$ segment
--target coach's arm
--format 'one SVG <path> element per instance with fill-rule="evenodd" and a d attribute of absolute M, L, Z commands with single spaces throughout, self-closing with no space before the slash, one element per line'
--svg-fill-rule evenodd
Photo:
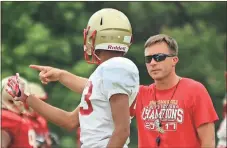
<path fill-rule="evenodd" d="M 201 148 L 215 148 L 215 127 L 214 123 L 218 120 L 218 117 L 213 104 L 212 101 L 212 100 L 208 92 L 203 84 L 197 82 L 191 90 L 192 90 L 194 94 L 194 98 L 193 111 L 193 118 L 194 124 L 197 129 L 198 139 L 199 137 Z"/>
<path fill-rule="evenodd" d="M 214 123 L 207 123 L 203 124 L 197 128 L 197 132 L 200 140 L 201 146 L 201 148 L 215 148 L 215 128 Z"/>

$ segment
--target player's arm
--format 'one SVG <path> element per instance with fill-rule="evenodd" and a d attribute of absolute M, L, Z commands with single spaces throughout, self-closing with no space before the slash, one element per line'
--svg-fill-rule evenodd
<path fill-rule="evenodd" d="M 215 146 L 215 129 L 214 122 L 218 120 L 218 117 L 215 110 L 211 99 L 208 92 L 204 86 L 200 83 L 197 83 L 194 88 L 194 97 L 193 116 L 194 119 L 193 120 L 195 125 L 197 129 L 198 136 L 200 140 L 201 146 L 203 148 L 207 147 L 208 148 L 214 148 Z"/>
<path fill-rule="evenodd" d="M 84 88 L 88 81 L 88 79 L 86 78 L 81 77 L 73 74 L 65 70 L 60 69 L 52 67 L 46 66 L 34 65 L 30 65 L 30 68 L 40 71 L 39 76 L 42 83 L 46 84 L 50 82 L 57 81 L 58 81 L 65 86 L 75 92 L 82 94 Z"/>
<path fill-rule="evenodd" d="M 79 126 L 79 107 L 78 107 L 72 112 L 68 112 L 58 108 L 50 105 L 36 97 L 35 95 L 31 94 L 30 95 L 30 90 L 27 84 L 21 80 L 18 73 L 17 72 L 16 76 L 9 78 L 7 83 L 7 87 L 5 87 L 6 92 L 12 96 L 15 100 L 24 102 L 25 103 L 26 103 L 37 112 L 42 116 L 48 120 L 60 126 L 69 130 L 70 130 L 78 126 Z"/>
<path fill-rule="evenodd" d="M 30 95 L 27 99 L 26 101 L 28 105 L 32 108 L 42 116 L 49 121 L 61 127 L 65 128 L 69 130 L 71 130 L 78 127 L 79 125 L 79 107 L 77 107 L 74 111 L 70 112 L 68 112 L 53 106 L 48 104 L 45 102 L 37 98 L 33 95 Z"/>
<path fill-rule="evenodd" d="M 115 128 L 111 138 L 108 144 L 107 148 L 119 147 L 123 147 L 127 139 L 130 135 L 130 124 L 129 115 L 130 117 L 129 110 L 129 100 L 128 95 L 124 94 L 116 94 L 112 96 L 111 95 L 110 102 L 111 108 L 114 125 Z"/>
<path fill-rule="evenodd" d="M 81 94 L 82 94 L 82 93 L 84 89 L 86 84 L 87 84 L 88 80 L 87 78 L 84 78 L 73 74 L 65 70 L 62 70 L 62 72 L 60 76 L 59 82 L 65 86 L 73 91 L 78 93 Z"/>
<path fill-rule="evenodd" d="M 8 148 L 10 146 L 12 139 L 9 133 L 3 129 L 1 129 L 1 138 L 2 136 L 1 141 L 1 147 L 4 148 Z"/>

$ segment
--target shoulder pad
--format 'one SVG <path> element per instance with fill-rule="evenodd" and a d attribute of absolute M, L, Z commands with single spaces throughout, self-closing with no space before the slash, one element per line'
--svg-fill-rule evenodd
<path fill-rule="evenodd" d="M 2 118 L 2 128 L 7 128 L 15 126 L 22 121 L 22 117 L 10 111 L 6 110 L 2 110 L 2 116 L 1 114 Z"/>
<path fill-rule="evenodd" d="M 116 57 L 112 58 L 106 61 L 100 65 L 102 68 L 107 69 L 115 69 L 113 68 L 119 69 L 123 69 L 127 71 L 130 71 L 135 73 L 139 73 L 138 69 L 134 62 L 127 58 L 121 57 Z"/>

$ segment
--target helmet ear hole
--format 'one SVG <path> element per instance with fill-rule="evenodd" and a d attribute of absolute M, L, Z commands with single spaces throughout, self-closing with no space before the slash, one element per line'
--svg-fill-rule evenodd
<path fill-rule="evenodd" d="M 100 25 L 104 24 L 103 23 L 103 18 L 101 18 Z"/>
<path fill-rule="evenodd" d="M 9 103 L 13 104 L 14 103 L 13 100 L 9 100 Z"/>

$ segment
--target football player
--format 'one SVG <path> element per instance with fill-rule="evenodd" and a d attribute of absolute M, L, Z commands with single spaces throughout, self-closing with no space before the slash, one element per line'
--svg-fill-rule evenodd
<path fill-rule="evenodd" d="M 41 71 L 40 74 L 41 81 L 46 84 L 51 81 L 59 81 L 64 85 L 77 92 L 82 92 L 81 104 L 72 112 L 67 112 L 40 101 L 18 82 L 18 75 L 10 79 L 9 87 L 7 90 L 15 99 L 25 102 L 35 110 L 47 119 L 62 127 L 70 129 L 80 126 L 80 139 L 82 148 L 121 147 L 127 147 L 127 143 L 126 141 L 130 133 L 130 122 L 129 107 L 134 101 L 139 89 L 139 74 L 138 69 L 132 61 L 123 57 L 128 51 L 131 44 L 132 36 L 132 30 L 131 25 L 127 17 L 121 12 L 115 9 L 108 8 L 102 9 L 93 14 L 89 20 L 87 27 L 84 31 L 84 45 L 85 59 L 88 63 L 97 64 L 99 65 L 89 78 L 86 84 L 82 83 L 80 86 L 73 85 L 85 79 L 74 75 L 66 71 L 60 70 L 56 68 L 46 66 L 30 65 L 31 68 Z"/>
<path fill-rule="evenodd" d="M 1 114 L 2 120 L 1 132 L 2 136 L 2 147 L 5 148 L 9 148 L 7 147 L 14 148 L 22 147 L 25 148 L 46 148 L 50 147 L 53 143 L 55 143 L 53 136 L 50 135 L 48 129 L 46 120 L 35 112 L 25 104 L 22 102 L 14 101 L 11 96 L 3 90 L 2 95 L 2 116 Z M 34 83 L 30 83 L 26 80 L 22 78 L 19 80 L 24 83 L 26 87 L 30 89 L 32 93 L 36 95 L 38 99 L 46 100 L 47 96 L 45 92 L 42 87 Z M 8 78 L 6 78 L 2 80 L 2 87 L 3 87 L 7 84 Z"/>
<path fill-rule="evenodd" d="M 27 126 L 23 126 L 21 123 L 23 119 L 22 113 L 26 110 L 24 105 L 23 102 L 17 102 L 11 99 L 13 98 L 9 95 L 9 94 L 5 92 L 4 87 L 9 77 L 4 79 L 1 82 L 2 87 L 1 94 L 2 94 L 1 97 L 2 104 L 1 109 L 1 117 L 2 121 L 1 128 L 2 141 L 1 145 L 3 148 L 14 147 L 20 147 L 31 148 L 30 144 L 29 146 L 28 131 Z M 21 78 L 21 79 L 27 86 L 27 82 L 26 80 Z"/>
<path fill-rule="evenodd" d="M 218 141 L 217 146 L 217 148 L 227 148 L 227 135 L 226 133 L 227 129 L 226 124 L 227 126 L 227 114 L 226 116 L 227 112 L 226 110 L 227 106 L 227 101 L 226 103 L 227 98 L 227 94 L 226 94 L 224 99 L 223 106 L 224 106 L 223 109 L 223 119 L 221 123 L 217 132 Z"/>

